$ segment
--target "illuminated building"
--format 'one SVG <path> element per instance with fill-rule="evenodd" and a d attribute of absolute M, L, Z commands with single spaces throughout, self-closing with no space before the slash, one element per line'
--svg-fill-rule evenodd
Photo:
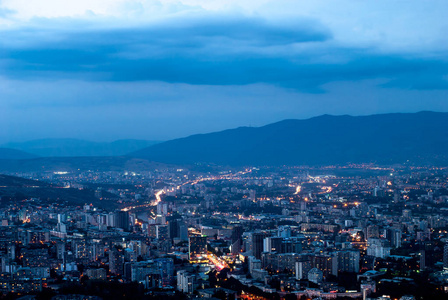
<path fill-rule="evenodd" d="M 190 236 L 189 239 L 189 258 L 190 260 L 194 260 L 197 258 L 201 257 L 205 257 L 207 254 L 207 240 L 205 236 Z"/>
<path fill-rule="evenodd" d="M 123 265 L 124 263 L 124 254 L 122 249 L 120 249 L 113 247 L 115 248 L 110 249 L 109 252 L 109 268 L 110 272 L 116 275 L 123 275 L 124 271 Z"/>
<path fill-rule="evenodd" d="M 196 275 L 190 273 L 185 270 L 179 270 L 181 271 L 177 271 L 177 289 L 180 291 L 184 293 L 191 294 L 193 293 L 196 287 Z"/>
<path fill-rule="evenodd" d="M 359 250 L 350 250 L 346 251 L 340 251 L 336 253 L 337 259 L 337 270 L 341 272 L 353 272 L 357 273 L 359 272 L 360 260 L 360 255 Z"/>

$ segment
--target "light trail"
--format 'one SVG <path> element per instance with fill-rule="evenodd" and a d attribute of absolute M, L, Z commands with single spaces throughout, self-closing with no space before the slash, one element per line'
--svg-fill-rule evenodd
<path fill-rule="evenodd" d="M 204 181 L 223 180 L 231 180 L 235 178 L 236 177 L 247 174 L 252 172 L 252 169 L 248 169 L 250 170 L 241 171 L 234 174 L 215 176 L 206 177 L 188 181 L 177 186 L 169 189 L 168 192 L 171 192 L 177 189 L 177 190 L 186 185 L 194 185 Z M 155 193 L 155 200 L 147 204 L 137 205 L 139 206 L 133 206 L 127 207 L 122 209 L 122 211 L 129 211 L 133 209 L 146 207 L 151 206 L 155 206 L 161 202 L 162 201 L 161 196 L 161 195 L 166 193 L 165 188 L 161 190 L 160 190 Z"/>
<path fill-rule="evenodd" d="M 154 202 L 152 206 L 154 206 L 161 202 L 162 201 L 161 196 L 164 192 L 165 193 L 163 189 L 155 193 L 156 200 Z"/>
<path fill-rule="evenodd" d="M 219 258 L 215 255 L 211 253 L 210 253 L 207 255 L 209 260 L 215 267 L 218 271 L 220 271 L 225 268 L 229 268 L 228 264 L 223 260 Z"/>

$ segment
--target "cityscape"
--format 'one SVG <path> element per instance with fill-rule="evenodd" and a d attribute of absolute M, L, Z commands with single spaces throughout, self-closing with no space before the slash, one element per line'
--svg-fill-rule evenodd
<path fill-rule="evenodd" d="M 448 1 L 371 0 L 0 0 L 0 300 L 346 300 L 448 300 Z"/>
<path fill-rule="evenodd" d="M 8 174 L 4 178 L 23 178 L 29 186 L 35 182 L 45 181 L 63 189 L 87 190 L 94 195 L 96 201 L 79 205 L 64 201 L 51 202 L 38 198 L 21 198 L 16 194 L 8 200 L 2 197 L 1 231 L 2 267 L 0 285 L 3 295 L 50 295 L 60 299 L 116 299 L 122 296 L 112 294 L 119 290 L 123 297 L 187 299 L 193 298 L 246 299 L 445 299 L 448 289 L 448 168 L 401 166 L 388 167 L 364 164 L 339 167 L 261 167 L 223 169 L 207 172 L 168 168 L 139 173 L 110 171 L 47 172 Z M 73 297 L 80 292 L 90 296 Z"/>

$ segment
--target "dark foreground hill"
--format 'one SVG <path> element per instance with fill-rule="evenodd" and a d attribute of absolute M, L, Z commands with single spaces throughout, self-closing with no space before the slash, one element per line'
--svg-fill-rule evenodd
<path fill-rule="evenodd" d="M 65 203 L 71 205 L 80 206 L 92 203 L 98 207 L 109 208 L 113 208 L 117 206 L 116 200 L 102 201 L 96 198 L 93 190 L 86 189 L 64 188 L 60 186 L 41 181 L 31 180 L 13 176 L 4 175 L 0 174 L 0 206 L 3 207 L 13 202 L 14 203 L 20 202 L 26 199 L 36 198 L 40 199 L 38 201 L 53 203 Z"/>
<path fill-rule="evenodd" d="M 137 140 L 131 139 L 119 140 L 112 142 L 94 142 L 76 139 L 41 139 L 18 143 L 11 143 L 3 145 L 6 147 L 28 152 L 44 157 L 66 157 L 107 156 L 118 156 L 127 154 L 158 143 L 157 141 Z"/>
<path fill-rule="evenodd" d="M 158 144 L 133 153 L 131 156 L 167 163 L 181 164 L 204 163 L 212 163 L 226 165 L 324 165 L 369 162 L 389 164 L 410 161 L 414 163 L 447 164 L 448 160 L 448 113 L 422 112 L 407 114 L 387 114 L 356 117 L 350 116 L 334 116 L 326 115 L 304 120 L 287 120 L 257 128 L 245 127 L 207 134 L 195 135 Z"/>
<path fill-rule="evenodd" d="M 14 149 L 8 148 L 0 148 L 0 160 L 4 160 L 4 159 L 8 160 L 13 159 L 17 160 L 24 159 L 29 159 L 37 157 L 37 156 L 26 152 Z"/>

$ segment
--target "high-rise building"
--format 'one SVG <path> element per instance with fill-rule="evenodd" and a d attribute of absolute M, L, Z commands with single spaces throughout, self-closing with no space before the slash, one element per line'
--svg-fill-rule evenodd
<path fill-rule="evenodd" d="M 174 262 L 172 258 L 159 258 L 154 261 L 157 267 L 157 268 L 160 272 L 162 282 L 162 286 L 170 286 L 173 280 L 174 266 Z"/>
<path fill-rule="evenodd" d="M 157 215 L 159 215 L 166 216 L 168 213 L 168 205 L 165 203 L 160 202 L 160 203 L 157 204 Z"/>
<path fill-rule="evenodd" d="M 167 240 L 169 238 L 168 227 L 167 225 L 156 225 L 156 238 L 159 240 Z"/>
<path fill-rule="evenodd" d="M 179 228 L 180 232 L 180 239 L 183 241 L 187 241 L 188 239 L 188 226 L 184 224 L 181 224 Z"/>
<path fill-rule="evenodd" d="M 16 247 L 15 243 L 9 243 L 7 246 L 7 255 L 10 260 L 14 261 L 16 258 Z"/>
<path fill-rule="evenodd" d="M 163 283 L 161 274 L 157 271 L 156 270 L 152 270 L 145 276 L 146 280 L 146 288 L 161 288 L 163 287 Z"/>
<path fill-rule="evenodd" d="M 85 239 L 73 239 L 71 245 L 71 247 L 72 251 L 77 259 L 83 259 L 88 258 L 88 250 L 87 243 Z"/>
<path fill-rule="evenodd" d="M 182 220 L 180 219 L 174 219 L 169 221 L 168 222 L 168 231 L 169 237 L 170 239 L 179 238 L 180 236 L 180 227 L 182 223 Z"/>
<path fill-rule="evenodd" d="M 295 274 L 295 263 L 300 261 L 303 259 L 301 255 L 296 253 L 280 253 L 282 254 L 277 254 L 278 260 L 278 265 L 277 270 L 280 272 L 285 272 L 285 271 L 291 274 Z"/>
<path fill-rule="evenodd" d="M 115 222 L 115 227 L 124 229 L 124 230 L 128 231 L 130 227 L 130 222 L 129 213 L 126 211 L 117 211 L 114 216 Z"/>
<path fill-rule="evenodd" d="M 426 251 L 424 250 L 420 250 L 419 253 L 419 258 L 420 270 L 425 270 L 427 266 L 426 263 Z"/>
<path fill-rule="evenodd" d="M 332 260 L 333 258 L 329 255 L 313 255 L 311 256 L 310 257 L 311 265 L 313 268 L 317 268 L 318 270 L 322 271 L 324 279 L 325 278 L 326 278 L 333 273 L 333 264 Z"/>
<path fill-rule="evenodd" d="M 394 228 L 388 228 L 386 231 L 386 236 L 390 243 L 391 247 L 396 248 L 397 248 L 401 247 L 402 241 L 402 231 L 398 229 Z"/>
<path fill-rule="evenodd" d="M 291 236 L 291 227 L 289 226 L 279 226 L 278 231 L 278 236 L 281 237 L 286 238 L 290 238 Z"/>
<path fill-rule="evenodd" d="M 236 255 L 236 254 L 240 253 L 242 249 L 243 241 L 242 237 L 244 230 L 242 226 L 238 225 L 232 229 L 231 238 L 231 248 L 232 254 Z"/>
<path fill-rule="evenodd" d="M 58 214 L 58 223 L 65 223 L 67 220 L 67 218 L 65 214 Z"/>
<path fill-rule="evenodd" d="M 307 278 L 308 273 L 311 269 L 311 263 L 308 257 L 302 256 L 302 258 L 298 261 L 295 264 L 295 275 L 297 280 L 299 280 Z"/>
<path fill-rule="evenodd" d="M 115 214 L 112 212 L 110 212 L 110 213 L 106 215 L 106 226 L 110 227 L 114 227 L 115 225 Z"/>
<path fill-rule="evenodd" d="M 443 258 L 443 266 L 444 270 L 448 270 L 448 243 L 446 243 L 444 247 Z"/>
<path fill-rule="evenodd" d="M 265 237 L 264 240 L 263 252 L 275 252 L 280 253 L 283 240 L 283 238 L 281 237 Z"/>
<path fill-rule="evenodd" d="M 419 252 L 420 256 L 420 269 L 423 270 L 427 268 L 431 268 L 434 267 L 434 266 L 437 261 L 435 253 L 435 245 L 433 241 L 426 241 L 419 243 L 419 245 L 420 250 Z"/>
<path fill-rule="evenodd" d="M 239 225 L 233 227 L 231 235 L 231 239 L 232 243 L 234 243 L 238 240 L 242 241 L 242 235 L 244 231 L 243 227 Z"/>
<path fill-rule="evenodd" d="M 123 275 L 124 273 L 124 253 L 123 249 L 118 249 L 120 248 L 113 247 L 113 248 L 109 250 L 109 268 L 110 272 L 116 275 Z"/>
<path fill-rule="evenodd" d="M 261 259 L 261 253 L 263 252 L 264 248 L 264 243 L 263 245 L 264 239 L 267 235 L 266 233 L 262 232 L 256 232 L 252 234 L 252 249 L 253 257 L 254 255 L 257 259 Z"/>
<path fill-rule="evenodd" d="M 126 276 L 128 280 L 142 282 L 146 280 L 146 276 L 151 273 L 158 273 L 160 276 L 160 272 L 157 269 L 153 261 L 141 261 L 141 262 L 131 263 L 127 263 L 125 264 Z"/>
<path fill-rule="evenodd" d="M 185 270 L 180 270 L 178 271 L 177 272 L 177 290 L 178 290 L 184 293 L 191 294 L 193 293 L 196 287 L 196 275 L 190 273 Z"/>
<path fill-rule="evenodd" d="M 61 241 L 58 241 L 56 245 L 56 251 L 57 259 L 63 260 L 65 255 L 66 247 L 65 243 Z"/>
<path fill-rule="evenodd" d="M 349 250 L 345 251 L 338 251 L 337 254 L 337 270 L 340 272 L 353 272 L 358 273 L 360 268 L 360 254 L 359 250 Z"/>
<path fill-rule="evenodd" d="M 248 258 L 249 272 L 252 276 L 253 270 L 260 270 L 262 267 L 262 262 L 261 260 L 256 258 L 253 256 L 249 256 Z"/>
<path fill-rule="evenodd" d="M 367 231 L 366 234 L 367 238 L 379 238 L 380 234 L 379 230 L 379 226 L 375 225 L 371 225 L 367 227 Z"/>
<path fill-rule="evenodd" d="M 288 239 L 284 239 L 282 240 L 280 249 L 278 249 L 278 252 L 283 253 L 299 253 L 302 251 L 303 245 L 303 239 L 297 238 L 292 238 Z"/>
<path fill-rule="evenodd" d="M 189 259 L 191 260 L 195 260 L 196 258 L 203 257 L 207 255 L 207 241 L 206 236 L 190 236 L 189 239 Z"/>

